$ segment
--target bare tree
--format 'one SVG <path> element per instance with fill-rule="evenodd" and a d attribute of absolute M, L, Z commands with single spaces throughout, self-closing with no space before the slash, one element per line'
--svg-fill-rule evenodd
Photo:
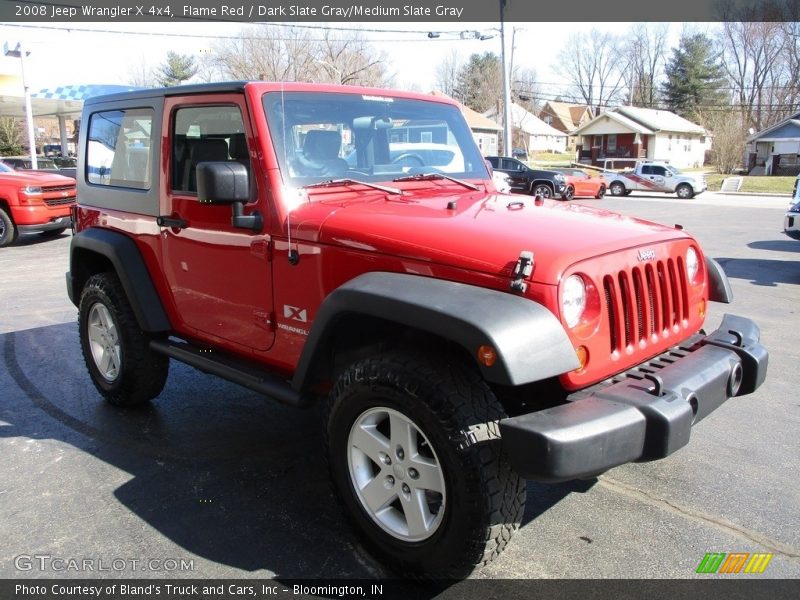
<path fill-rule="evenodd" d="M 252 80 L 330 82 L 354 85 L 387 85 L 388 79 L 385 56 L 377 52 L 358 33 L 350 35 L 327 32 L 321 40 L 307 30 L 289 27 L 279 28 L 267 25 L 243 29 L 239 38 L 225 40 L 214 47 L 209 70 L 226 78 Z"/>
<path fill-rule="evenodd" d="M 722 62 L 731 85 L 734 100 L 741 110 L 747 124 L 759 130 L 778 119 L 779 115 L 771 113 L 775 99 L 773 92 L 777 90 L 783 80 L 779 74 L 786 42 L 782 25 L 774 22 L 749 22 L 732 21 L 723 23 L 720 35 L 720 44 L 723 50 Z"/>
<path fill-rule="evenodd" d="M 136 87 L 157 87 L 158 83 L 154 68 L 148 63 L 144 56 L 140 56 L 138 62 L 132 66 L 128 74 L 127 84 Z"/>
<path fill-rule="evenodd" d="M 537 83 L 537 72 L 533 69 L 516 67 L 511 78 L 511 88 L 512 98 L 516 98 L 518 103 L 533 114 L 538 114 L 541 107 L 539 102 L 540 96 L 539 87 Z"/>
<path fill-rule="evenodd" d="M 559 55 L 557 66 L 566 76 L 576 96 L 582 98 L 584 102 L 593 108 L 597 114 L 606 107 L 621 100 L 625 88 L 622 64 L 620 60 L 619 37 L 594 29 L 590 32 L 573 34 L 569 36 L 564 47 Z"/>
<path fill-rule="evenodd" d="M 746 126 L 741 113 L 735 106 L 726 110 L 714 109 L 701 110 L 697 111 L 697 117 L 700 122 L 713 135 L 713 143 L 710 161 L 715 167 L 718 173 L 727 174 L 732 173 L 743 164 L 746 138 L 747 137 Z"/>
<path fill-rule="evenodd" d="M 663 76 L 666 56 L 669 27 L 666 23 L 652 25 L 644 23 L 635 24 L 621 43 L 621 57 L 624 61 L 624 72 L 628 93 L 628 101 L 631 105 L 649 108 L 656 108 L 659 104 L 659 85 Z"/>
<path fill-rule="evenodd" d="M 349 85 L 381 86 L 390 83 L 386 68 L 387 63 L 385 54 L 378 52 L 373 48 L 358 34 L 353 35 L 335 34 L 327 30 L 323 40 L 319 46 L 320 56 L 314 60 L 321 69 L 314 80 Z"/>
<path fill-rule="evenodd" d="M 451 97 L 455 97 L 457 84 L 457 79 L 461 64 L 457 49 L 452 49 L 451 51 L 436 68 L 436 76 L 435 83 L 439 91 Z"/>

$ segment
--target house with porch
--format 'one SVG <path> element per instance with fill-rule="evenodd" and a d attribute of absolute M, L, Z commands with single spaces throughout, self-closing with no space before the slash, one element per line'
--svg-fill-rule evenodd
<path fill-rule="evenodd" d="M 745 161 L 748 173 L 752 175 L 758 174 L 795 176 L 800 172 L 800 111 L 774 125 L 752 135 L 746 140 Z"/>
<path fill-rule="evenodd" d="M 576 160 L 585 164 L 601 165 L 604 160 L 614 158 L 663 160 L 678 167 L 701 167 L 704 162 L 705 152 L 710 146 L 710 139 L 703 127 L 668 111 L 626 106 L 621 106 L 602 113 L 570 134 L 578 138 L 576 145 Z"/>
<path fill-rule="evenodd" d="M 574 136 L 569 135 L 571 132 L 589 122 L 593 117 L 592 109 L 588 105 L 572 104 L 561 102 L 551 101 L 547 101 L 539 113 L 539 118 L 548 125 L 568 135 L 567 144 L 567 148 L 574 148 L 576 140 Z"/>

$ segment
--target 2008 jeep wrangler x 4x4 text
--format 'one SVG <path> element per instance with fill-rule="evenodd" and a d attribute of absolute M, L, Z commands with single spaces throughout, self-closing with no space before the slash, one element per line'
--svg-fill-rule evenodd
<path fill-rule="evenodd" d="M 593 476 L 623 463 L 663 458 L 688 443 L 692 426 L 729 398 L 753 392 L 765 379 L 767 358 L 755 323 L 729 314 L 712 334 L 701 331 L 709 301 L 730 302 L 731 291 L 723 271 L 686 232 L 576 205 L 499 194 L 457 105 L 439 97 L 364 88 L 254 82 L 177 87 L 95 98 L 85 103 L 80 139 L 76 233 L 72 241 L 68 293 L 79 310 L 80 341 L 91 378 L 105 399 L 120 406 L 146 402 L 161 393 L 171 358 L 231 380 L 281 402 L 302 407 L 327 398 L 326 444 L 331 477 L 339 500 L 370 550 L 398 573 L 458 578 L 498 555 L 520 523 L 525 497 L 524 478 L 552 482 Z"/>

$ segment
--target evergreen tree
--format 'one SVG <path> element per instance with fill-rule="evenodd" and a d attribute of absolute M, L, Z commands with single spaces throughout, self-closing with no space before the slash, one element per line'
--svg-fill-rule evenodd
<path fill-rule="evenodd" d="M 458 70 L 455 86 L 453 90 L 454 97 L 462 102 L 467 106 L 481 113 L 497 105 L 498 100 L 502 98 L 502 69 L 499 57 L 490 51 L 483 54 L 474 54 L 470 56 L 469 61 Z"/>
<path fill-rule="evenodd" d="M 728 83 L 724 76 L 724 69 L 719 63 L 711 40 L 703 34 L 683 35 L 678 47 L 673 49 L 673 55 L 666 65 L 665 71 L 667 79 L 662 88 L 665 103 L 670 110 L 686 118 L 694 118 L 698 112 L 727 107 L 730 103 L 729 95 L 727 91 Z"/>
<path fill-rule="evenodd" d="M 197 73 L 198 69 L 193 57 L 186 55 L 182 55 L 169 50 L 165 61 L 159 68 L 158 80 L 160 85 L 167 87 L 177 86 L 190 79 Z"/>

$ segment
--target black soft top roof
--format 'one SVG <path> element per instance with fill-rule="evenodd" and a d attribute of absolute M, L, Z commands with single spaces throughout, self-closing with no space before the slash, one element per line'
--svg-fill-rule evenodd
<path fill-rule="evenodd" d="M 194 84 L 160 88 L 151 88 L 105 95 L 95 96 L 86 100 L 84 104 L 86 106 L 110 101 L 144 99 L 158 97 L 165 97 L 177 95 L 184 95 L 227 92 L 236 93 L 242 92 L 247 82 L 245 81 L 235 81 L 231 82 L 226 82 L 199 84 Z"/>

